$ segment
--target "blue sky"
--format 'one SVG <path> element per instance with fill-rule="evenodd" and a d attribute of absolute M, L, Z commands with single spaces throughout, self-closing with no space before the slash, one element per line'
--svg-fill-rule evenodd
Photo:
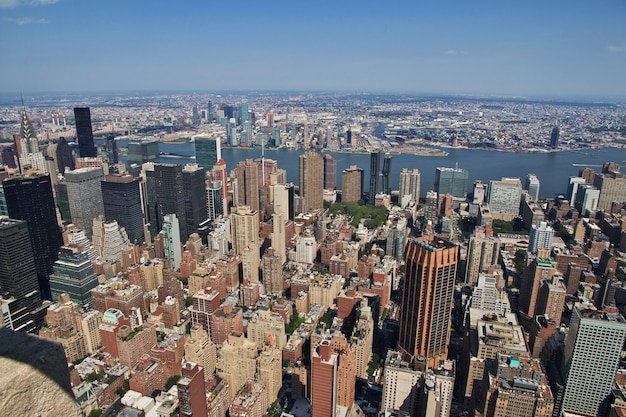
<path fill-rule="evenodd" d="M 0 92 L 164 90 L 298 90 L 395 92 L 569 98 L 577 97 L 626 99 L 626 1 L 472 1 L 300 1 L 241 1 L 39 0 L 0 0 Z"/>

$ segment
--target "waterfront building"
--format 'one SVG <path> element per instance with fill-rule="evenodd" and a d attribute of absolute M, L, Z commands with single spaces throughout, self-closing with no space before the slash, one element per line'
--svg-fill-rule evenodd
<path fill-rule="evenodd" d="M 97 157 L 97 151 L 94 143 L 91 118 L 89 107 L 75 107 L 74 112 L 76 128 L 76 134 L 79 147 L 79 153 L 80 157 Z"/>
<path fill-rule="evenodd" d="M 324 155 L 324 189 L 329 190 L 335 190 L 336 186 L 337 161 L 329 154 Z"/>
<path fill-rule="evenodd" d="M 353 165 L 348 168 L 343 170 L 342 175 L 342 191 L 341 196 L 342 202 L 357 202 L 362 199 L 363 175 L 363 169 Z"/>
<path fill-rule="evenodd" d="M 511 221 L 515 216 L 519 215 L 522 189 L 521 180 L 518 178 L 510 178 L 502 177 L 502 180 L 491 180 L 489 186 L 488 203 L 494 217 L 499 216 L 504 220 Z"/>
<path fill-rule="evenodd" d="M 413 240 L 408 243 L 405 255 L 406 265 L 406 276 L 399 322 L 400 326 L 398 349 L 406 358 L 423 356 L 430 366 L 438 364 L 438 360 L 447 358 L 447 353 L 450 329 L 450 320 L 458 259 L 458 247 L 451 242 L 432 236 Z"/>
<path fill-rule="evenodd" d="M 193 141 L 193 145 L 196 153 L 196 164 L 200 165 L 207 172 L 211 170 L 220 159 L 222 159 L 221 150 L 221 142 L 219 138 L 208 138 L 200 136 L 196 136 Z"/>
<path fill-rule="evenodd" d="M 593 185 L 600 190 L 599 200 L 597 206 L 597 210 L 609 211 L 613 203 L 622 203 L 626 202 L 626 176 L 620 172 L 618 167 L 617 171 L 609 171 L 598 174 L 595 175 Z"/>
<path fill-rule="evenodd" d="M 550 147 L 553 148 L 557 148 L 559 144 L 559 141 L 560 131 L 558 126 L 554 126 L 551 132 L 550 139 Z"/>
<path fill-rule="evenodd" d="M 127 161 L 128 165 L 136 164 L 141 165 L 145 163 L 158 163 L 160 155 L 159 148 L 159 141 L 155 140 L 147 140 L 149 141 L 133 142 L 129 142 L 127 146 Z"/>
<path fill-rule="evenodd" d="M 391 195 L 391 185 L 390 178 L 391 168 L 392 154 L 386 153 L 383 161 L 383 165 L 381 173 L 382 184 L 381 192 L 388 195 Z"/>
<path fill-rule="evenodd" d="M 434 189 L 439 196 L 448 194 L 458 198 L 464 198 L 467 191 L 468 173 L 465 169 L 455 168 L 437 167 L 435 173 Z"/>
<path fill-rule="evenodd" d="M 370 153 L 370 170 L 368 204 L 374 204 L 375 198 L 378 191 L 379 180 L 380 168 L 380 151 L 374 151 Z"/>
<path fill-rule="evenodd" d="M 323 160 L 321 156 L 317 153 L 312 151 L 308 151 L 299 156 L 299 194 L 305 201 L 306 211 L 317 210 L 323 208 L 323 194 L 324 186 L 322 173 L 324 169 Z"/>
<path fill-rule="evenodd" d="M 540 181 L 534 173 L 531 173 L 526 176 L 524 187 L 527 191 L 532 201 L 537 202 L 539 199 Z"/>

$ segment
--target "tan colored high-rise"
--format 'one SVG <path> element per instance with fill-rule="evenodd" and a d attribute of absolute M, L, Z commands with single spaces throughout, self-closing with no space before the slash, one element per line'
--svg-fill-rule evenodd
<path fill-rule="evenodd" d="M 363 169 L 353 165 L 348 168 L 343 170 L 342 175 L 342 202 L 358 202 L 361 198 L 363 182 Z"/>
<path fill-rule="evenodd" d="M 257 211 L 260 209 L 259 200 L 259 192 L 262 182 L 261 178 L 259 178 L 259 163 L 251 159 L 247 159 L 238 163 L 235 169 L 235 173 L 237 180 L 237 192 L 236 201 L 237 205 L 248 205 L 253 211 Z"/>
<path fill-rule="evenodd" d="M 447 359 L 447 348 L 449 340 L 451 315 L 455 280 L 458 260 L 458 246 L 446 240 L 440 239 L 434 235 L 409 241 L 406 252 L 406 276 L 400 318 L 400 325 L 398 349 L 407 360 L 416 357 L 424 357 L 429 367 L 437 367 L 439 359 Z"/>
<path fill-rule="evenodd" d="M 308 151 L 299 157 L 299 178 L 300 196 L 304 198 L 307 210 L 317 210 L 323 208 L 323 179 L 324 165 L 322 157 L 317 153 L 312 151 Z"/>
<path fill-rule="evenodd" d="M 233 249 L 236 255 L 241 255 L 246 247 L 250 246 L 251 244 L 258 245 L 259 233 L 259 221 L 258 212 L 252 209 L 248 206 L 240 206 L 233 209 L 230 217 L 231 221 L 231 237 Z"/>

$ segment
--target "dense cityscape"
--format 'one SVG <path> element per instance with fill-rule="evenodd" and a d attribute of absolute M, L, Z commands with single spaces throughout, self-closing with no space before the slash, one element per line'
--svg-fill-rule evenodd
<path fill-rule="evenodd" d="M 367 94 L 222 92 L 184 93 L 3 96 L 0 111 L 0 365 L 14 372 L 0 374 L 0 415 L 281 417 L 626 416 L 626 269 L 626 179 L 619 166 L 626 161 L 626 115 L 624 104 L 461 97 Z M 543 155 L 578 155 L 555 173 L 528 162 Z M 473 166 L 471 155 L 525 162 L 504 169 Z M 465 165 L 447 164 L 445 157 L 458 151 L 471 152 Z M 562 184 L 547 193 L 545 183 Z M 478 180 L 471 170 L 489 174 Z"/>

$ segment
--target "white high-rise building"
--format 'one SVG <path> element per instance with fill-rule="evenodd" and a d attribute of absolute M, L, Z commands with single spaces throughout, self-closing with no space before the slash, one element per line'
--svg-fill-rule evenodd
<path fill-rule="evenodd" d="M 537 202 L 539 198 L 540 181 L 534 173 L 529 173 L 526 178 L 524 186 L 533 202 Z"/>
<path fill-rule="evenodd" d="M 626 335 L 626 320 L 618 313 L 607 313 L 595 310 L 589 310 L 579 307 L 575 307 L 572 312 L 569 332 L 566 338 L 562 374 L 565 380 L 565 388 L 561 410 L 565 412 L 572 412 L 585 415 L 602 416 L 607 415 L 609 404 L 609 399 Z"/>
<path fill-rule="evenodd" d="M 550 226 L 548 226 L 546 222 L 540 222 L 540 226 L 532 225 L 530 233 L 528 251 L 531 253 L 535 254 L 539 248 L 551 249 L 554 232 L 553 228 Z"/>
<path fill-rule="evenodd" d="M 411 171 L 404 167 L 400 173 L 399 189 L 399 200 L 403 206 L 411 201 L 419 201 L 420 195 L 420 182 L 421 176 L 420 171 L 416 168 Z"/>
<path fill-rule="evenodd" d="M 316 241 L 314 236 L 299 236 L 296 241 L 296 245 L 295 250 L 296 254 L 295 261 L 301 263 L 305 263 L 312 264 L 315 259 L 317 251 L 317 246 Z"/>
<path fill-rule="evenodd" d="M 175 214 L 169 214 L 164 216 L 163 223 L 163 228 L 161 232 L 164 236 L 164 244 L 165 256 L 170 260 L 172 269 L 174 270 L 178 270 L 182 259 L 182 247 L 180 239 L 180 231 L 178 219 Z"/>
<path fill-rule="evenodd" d="M 585 179 L 581 177 L 570 177 L 569 179 L 568 190 L 567 198 L 571 205 L 574 205 L 575 200 L 579 185 L 584 184 L 586 183 Z"/>
<path fill-rule="evenodd" d="M 423 372 L 412 368 L 408 362 L 402 361 L 402 356 L 398 351 L 389 350 L 387 354 L 384 370 L 384 379 L 381 408 L 381 412 L 385 413 L 397 410 L 408 412 L 410 416 L 417 415 L 418 389 Z"/>

